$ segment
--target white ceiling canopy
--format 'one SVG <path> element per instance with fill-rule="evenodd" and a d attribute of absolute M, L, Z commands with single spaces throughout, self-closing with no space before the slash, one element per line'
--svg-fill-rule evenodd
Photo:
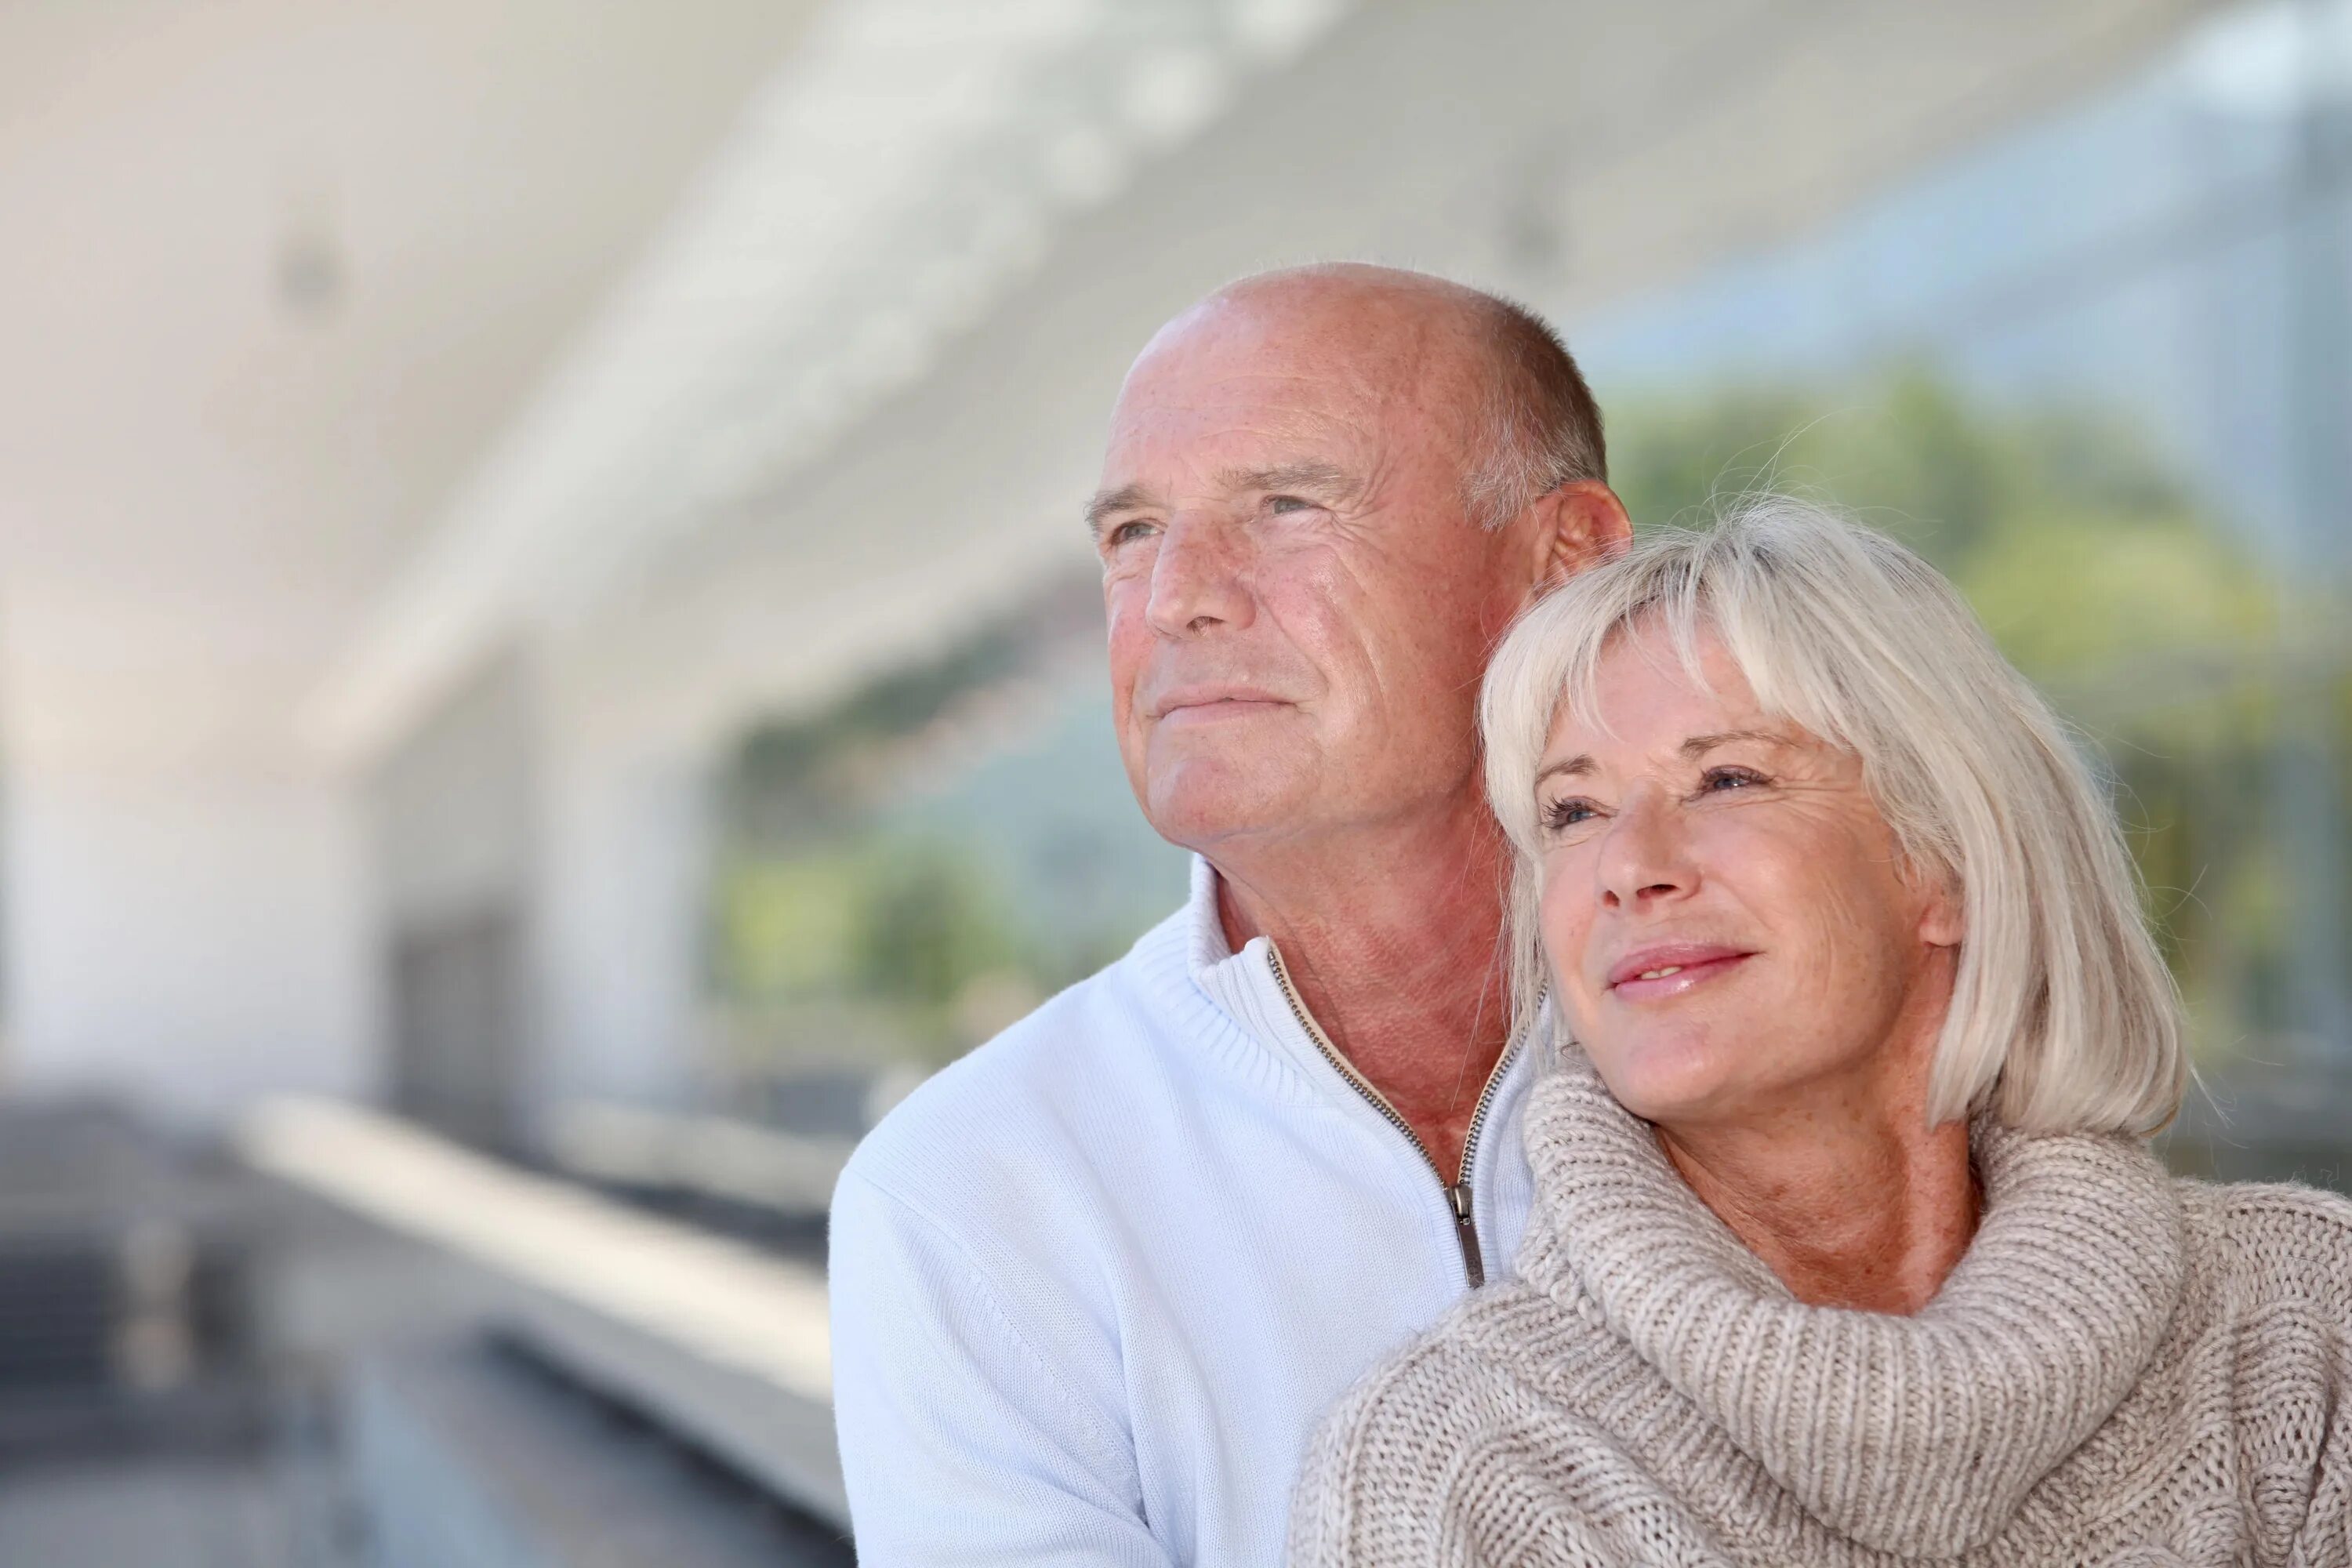
<path fill-rule="evenodd" d="M 1059 220 L 1118 195 L 1141 163 L 1186 142 L 1223 114 L 1244 79 L 1295 59 L 1349 7 L 1344 0 L 835 0 L 752 108 L 630 279 L 473 479 L 305 709 L 305 737 L 334 759 L 360 760 L 392 740 L 485 649 L 517 625 L 579 613 L 646 553 L 730 500 L 810 463 L 886 398 L 925 375 L 943 345 L 976 323 L 1044 258 Z"/>

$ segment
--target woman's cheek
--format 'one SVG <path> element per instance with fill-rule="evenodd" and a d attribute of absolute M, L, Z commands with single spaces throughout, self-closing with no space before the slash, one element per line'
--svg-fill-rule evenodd
<path fill-rule="evenodd" d="M 1547 859 L 1538 919 L 1555 994 L 1568 1013 L 1570 1026 L 1580 1032 L 1589 1025 L 1597 999 L 1591 993 L 1586 957 L 1594 921 L 1594 894 L 1590 867 L 1579 868 L 1573 850 L 1556 850 Z"/>
<path fill-rule="evenodd" d="M 1548 942 L 1573 939 L 1580 947 L 1584 933 L 1591 929 L 1592 890 L 1590 870 L 1580 867 L 1574 849 L 1563 847 L 1549 851 L 1543 862 L 1539 908 L 1540 921 Z"/>

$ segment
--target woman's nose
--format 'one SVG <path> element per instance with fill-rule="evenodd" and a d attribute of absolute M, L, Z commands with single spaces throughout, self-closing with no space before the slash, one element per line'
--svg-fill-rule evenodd
<path fill-rule="evenodd" d="M 1601 902 L 1610 909 L 1642 908 L 1689 893 L 1696 883 L 1679 810 L 1659 792 L 1641 790 L 1627 797 L 1601 844 L 1598 870 Z"/>

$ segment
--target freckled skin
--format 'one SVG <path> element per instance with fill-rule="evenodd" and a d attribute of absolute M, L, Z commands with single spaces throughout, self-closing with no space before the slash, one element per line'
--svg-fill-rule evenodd
<path fill-rule="evenodd" d="M 1630 530 L 1615 496 L 1597 481 L 1565 484 L 1490 531 L 1467 512 L 1465 476 L 1483 450 L 1474 416 L 1490 367 L 1471 330 L 1465 290 L 1412 274 L 1350 266 L 1270 275 L 1215 295 L 1163 328 L 1132 368 L 1112 418 L 1097 510 L 1115 726 L 1131 786 L 1157 831 L 1216 866 L 1225 934 L 1236 944 L 1271 935 L 1305 1002 L 1339 1051 L 1393 1103 L 1452 1182 L 1479 1088 L 1504 1047 L 1507 1027 L 1497 966 L 1503 852 L 1480 794 L 1474 718 L 1477 687 L 1495 642 L 1534 592 L 1624 544 Z M 1222 682 L 1267 700 L 1169 710 L 1171 698 Z"/>
<path fill-rule="evenodd" d="M 1864 784 L 1859 760 L 1759 708 L 1737 666 L 1712 635 L 1700 640 L 1703 683 L 1693 681 L 1655 625 L 1637 624 L 1605 653 L 1596 674 L 1598 721 L 1561 714 L 1538 771 L 1584 756 L 1591 771 L 1539 782 L 1536 800 L 1545 826 L 1541 926 L 1559 998 L 1576 1035 L 1618 1100 L 1657 1127 L 1662 1144 L 1693 1187 L 1803 1300 L 1900 1312 L 1923 1306 L 1964 1250 L 1977 1214 L 1963 1121 L 1929 1128 L 1925 1111 L 1934 1047 L 1949 1004 L 1961 929 L 1958 901 L 1941 878 L 1908 866 Z M 1709 943 L 1750 955 L 1678 994 L 1629 997 L 1608 983 L 1616 963 L 1656 943 Z M 1759 732 L 1688 753 L 1690 738 Z"/>

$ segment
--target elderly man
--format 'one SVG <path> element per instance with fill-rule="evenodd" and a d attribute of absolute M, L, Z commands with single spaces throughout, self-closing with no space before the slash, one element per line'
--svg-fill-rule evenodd
<path fill-rule="evenodd" d="M 1170 322 L 1142 353 L 1121 391 L 1089 525 L 1103 567 L 1115 725 L 1133 789 L 1156 830 L 1197 853 L 1191 902 L 1114 963 L 934 1079 L 877 1127 L 851 1161 L 834 1201 L 831 1266 L 837 1424 L 861 1559 L 869 1563 L 1272 1564 L 1281 1553 L 1290 1489 L 1316 1418 L 1364 1371 L 1507 1263 L 1528 1212 L 1528 1179 L 1515 1120 L 1528 1068 L 1507 1036 L 1501 953 L 1503 846 L 1483 803 L 1472 713 L 1484 662 L 1515 615 L 1548 586 L 1626 544 L 1629 523 L 1606 482 L 1599 413 L 1571 359 L 1539 321 L 1490 296 L 1417 274 L 1345 265 L 1267 274 L 1228 288 Z"/>

